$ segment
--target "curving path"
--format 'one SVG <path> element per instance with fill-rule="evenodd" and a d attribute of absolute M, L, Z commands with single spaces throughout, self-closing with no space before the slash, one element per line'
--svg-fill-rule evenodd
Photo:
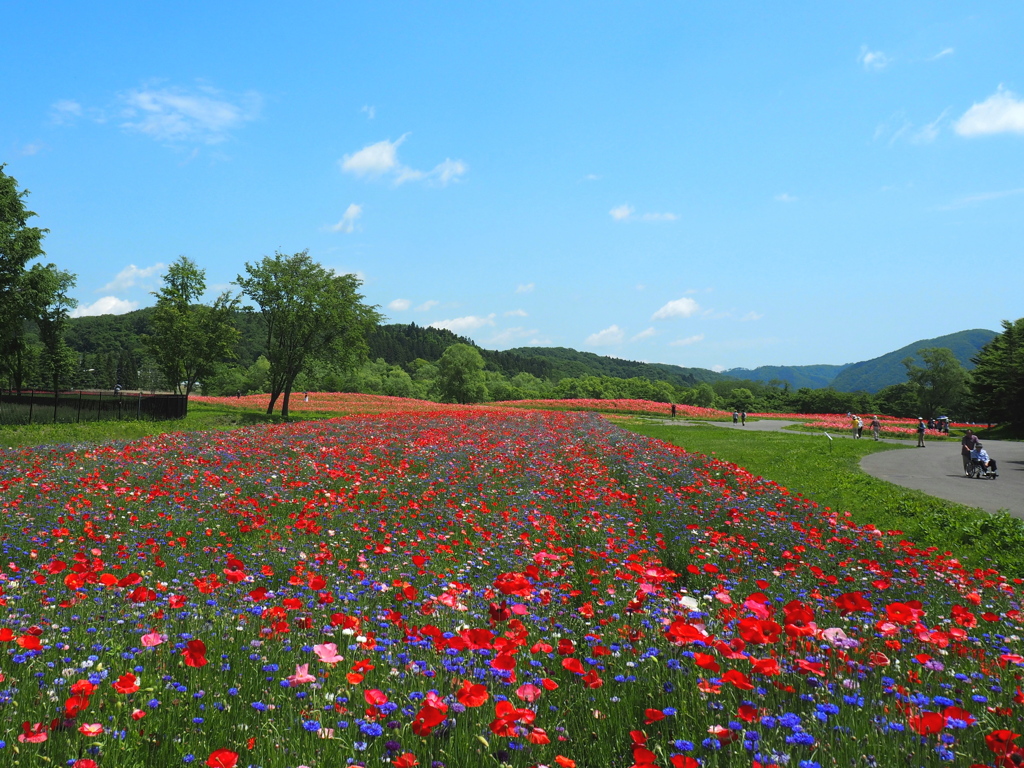
<path fill-rule="evenodd" d="M 927 442 L 925 448 L 916 448 L 916 440 L 902 440 L 885 438 L 883 442 L 906 446 L 908 450 L 884 451 L 867 455 L 860 462 L 861 469 L 877 478 L 940 498 L 991 512 L 1005 511 L 1017 518 L 1024 519 L 1024 442 L 984 440 L 983 445 L 999 466 L 999 477 L 995 479 L 973 479 L 963 476 L 959 442 Z M 667 421 L 663 423 L 684 425 L 709 424 L 725 428 L 752 431 L 781 431 L 785 427 L 800 422 L 764 419 L 748 422 L 746 426 L 734 425 L 730 422 L 703 422 Z M 853 439 L 848 433 L 832 434 L 835 439 Z M 864 439 L 870 440 L 870 431 L 865 429 Z M 817 435 L 815 433 L 789 432 L 795 434 Z"/>

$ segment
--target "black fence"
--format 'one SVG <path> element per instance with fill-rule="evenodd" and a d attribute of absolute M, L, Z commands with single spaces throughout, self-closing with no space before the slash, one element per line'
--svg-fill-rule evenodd
<path fill-rule="evenodd" d="M 187 399 L 185 395 L 169 394 L 147 394 L 140 392 L 69 391 L 56 393 L 45 391 L 22 391 L 21 393 L 11 392 L 0 392 L 0 424 L 63 423 L 115 420 L 149 420 L 153 421 L 183 418 L 187 412 Z"/>

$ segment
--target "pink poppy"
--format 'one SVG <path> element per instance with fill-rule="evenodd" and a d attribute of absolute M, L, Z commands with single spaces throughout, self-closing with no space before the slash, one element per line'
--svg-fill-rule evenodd
<path fill-rule="evenodd" d="M 338 654 L 336 643 L 326 643 L 319 645 L 313 645 L 313 651 L 321 662 L 329 664 L 334 664 L 343 660 L 342 656 Z"/>
<path fill-rule="evenodd" d="M 296 665 L 295 674 L 286 678 L 291 686 L 295 686 L 316 681 L 316 677 L 308 673 L 308 664 Z"/>

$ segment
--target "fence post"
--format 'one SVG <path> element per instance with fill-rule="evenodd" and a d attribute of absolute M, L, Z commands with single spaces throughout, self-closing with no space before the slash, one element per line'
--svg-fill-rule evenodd
<path fill-rule="evenodd" d="M 83 394 L 81 390 L 79 390 L 79 394 L 78 407 L 76 417 L 76 423 L 80 423 L 81 419 L 81 414 L 82 398 Z"/>
<path fill-rule="evenodd" d="M 33 423 L 33 418 L 34 396 L 34 390 L 30 390 L 30 406 L 28 419 L 28 423 L 31 424 Z"/>
<path fill-rule="evenodd" d="M 142 391 L 140 388 L 139 393 L 137 411 L 137 420 L 141 420 L 141 409 L 142 395 Z"/>
<path fill-rule="evenodd" d="M 102 391 L 100 391 L 97 401 L 96 416 L 96 421 L 101 420 L 102 398 Z"/>

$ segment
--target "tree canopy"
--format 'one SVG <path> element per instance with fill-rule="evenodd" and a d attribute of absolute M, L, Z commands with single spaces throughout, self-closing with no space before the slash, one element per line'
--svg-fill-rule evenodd
<path fill-rule="evenodd" d="M 438 371 L 437 386 L 442 400 L 463 403 L 480 402 L 487 399 L 487 388 L 483 371 L 485 362 L 475 347 L 464 344 L 454 344 L 445 350 L 437 364 Z"/>
<path fill-rule="evenodd" d="M 198 303 L 206 288 L 205 271 L 189 258 L 181 255 L 169 268 L 163 278 L 164 286 L 154 293 L 157 302 L 150 321 L 152 333 L 147 340 L 148 349 L 169 386 L 177 392 L 189 395 L 199 381 L 213 373 L 218 362 L 235 356 L 234 349 L 240 335 L 232 322 L 239 302 L 227 292 L 222 293 L 211 306 Z"/>
<path fill-rule="evenodd" d="M 312 360 L 326 360 L 338 369 L 350 368 L 365 354 L 365 335 L 380 320 L 376 308 L 366 305 L 358 291 L 362 281 L 350 274 L 336 274 L 313 261 L 306 250 L 292 255 L 276 253 L 253 264 L 245 263 L 246 276 L 239 275 L 236 280 L 243 293 L 257 304 L 265 328 L 267 357 L 270 363 L 270 397 L 267 413 L 272 414 L 277 400 L 283 394 L 281 414 L 287 416 L 290 395 L 296 378 Z"/>
<path fill-rule="evenodd" d="M 976 366 L 973 377 L 972 391 L 979 414 L 987 420 L 1011 423 L 1017 428 L 1024 427 L 1024 317 L 1014 321 L 1002 321 L 1003 332 L 982 348 L 973 362 Z"/>
<path fill-rule="evenodd" d="M 920 366 L 916 365 L 913 356 L 903 360 L 909 382 L 915 387 L 921 414 L 925 418 L 932 418 L 950 412 L 954 413 L 960 408 L 968 389 L 970 375 L 950 349 L 940 347 L 922 349 L 917 352 L 924 364 Z"/>

